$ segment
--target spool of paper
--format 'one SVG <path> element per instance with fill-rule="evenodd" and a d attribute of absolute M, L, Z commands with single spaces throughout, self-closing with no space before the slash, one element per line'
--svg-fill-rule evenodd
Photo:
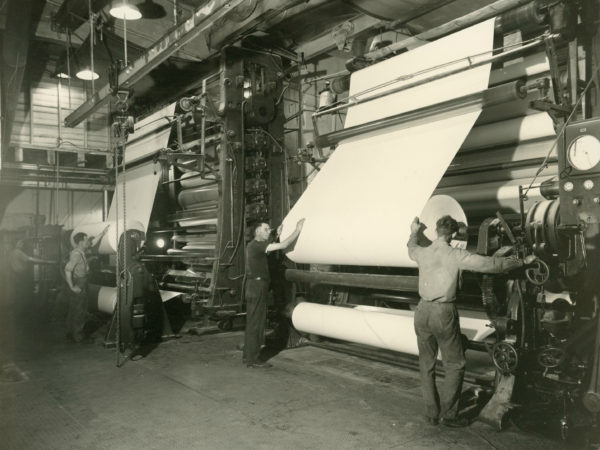
<path fill-rule="evenodd" d="M 335 264 L 380 266 L 415 266 L 408 256 L 406 246 L 413 217 L 420 215 L 426 203 L 481 112 L 481 106 L 468 106 L 457 111 L 450 117 L 439 117 L 429 122 L 395 126 L 345 140 L 340 144 L 284 220 L 283 239 L 291 234 L 298 220 L 305 218 L 303 230 L 288 257 L 297 263 Z M 409 75 L 436 65 L 492 50 L 494 21 L 490 20 L 354 73 L 351 78 L 350 97 L 365 98 L 413 82 L 421 75 L 402 80 L 402 75 Z M 488 64 L 355 106 L 348 110 L 345 127 L 353 126 L 483 91 L 487 88 L 490 68 Z M 440 68 L 423 76 L 443 73 L 448 68 Z M 399 80 L 382 89 L 378 87 L 382 82 Z"/>
<path fill-rule="evenodd" d="M 116 305 L 117 299 L 117 288 L 103 286 L 99 288 L 97 304 L 98 310 L 107 314 L 112 314 Z"/>
<path fill-rule="evenodd" d="M 112 314 L 116 305 L 117 301 L 117 288 L 112 287 L 100 286 L 98 293 L 97 302 L 97 306 L 98 310 L 107 314 Z M 160 295 L 163 303 L 183 294 L 180 292 L 171 291 L 163 290 L 159 290 Z"/>
<path fill-rule="evenodd" d="M 416 355 L 418 354 L 417 342 L 413 323 L 414 313 L 410 311 L 366 306 L 358 306 L 354 308 L 348 308 L 304 302 L 297 305 L 292 314 L 292 321 L 295 328 L 303 332 L 399 352 Z M 493 329 L 487 326 L 490 322 L 480 314 L 465 311 L 460 313 L 460 321 L 461 331 L 470 341 L 481 341 L 493 333 Z"/>
<path fill-rule="evenodd" d="M 479 126 L 474 128 L 464 142 L 461 149 L 472 149 L 489 147 L 493 147 L 555 136 L 553 121 L 547 113 L 539 113 Z"/>

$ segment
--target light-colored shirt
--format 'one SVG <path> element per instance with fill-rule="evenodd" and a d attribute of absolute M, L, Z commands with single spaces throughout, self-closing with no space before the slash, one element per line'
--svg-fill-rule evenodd
<path fill-rule="evenodd" d="M 27 254 L 22 250 L 16 247 L 11 253 L 10 260 L 10 264 L 11 268 L 14 273 L 19 274 L 26 272 L 28 261 L 29 263 L 29 258 Z"/>
<path fill-rule="evenodd" d="M 508 257 L 492 257 L 475 254 L 463 249 L 453 248 L 443 239 L 436 239 L 429 247 L 420 247 L 417 242 L 417 234 L 412 233 L 408 242 L 409 257 L 419 265 L 419 293 L 423 301 L 448 302 L 455 301 L 459 271 L 464 270 L 485 273 L 499 273 L 514 269 L 522 266 L 522 262 L 516 259 Z"/>
<path fill-rule="evenodd" d="M 70 258 L 65 267 L 65 272 L 72 272 L 73 276 L 80 278 L 87 276 L 88 272 L 88 266 L 86 257 L 84 251 L 78 248 L 74 248 L 70 254 Z"/>

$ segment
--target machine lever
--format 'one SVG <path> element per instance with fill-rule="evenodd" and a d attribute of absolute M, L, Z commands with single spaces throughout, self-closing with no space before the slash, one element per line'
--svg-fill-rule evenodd
<path fill-rule="evenodd" d="M 512 231 L 504 219 L 501 213 L 497 211 L 496 215 L 502 226 L 511 243 L 512 243 L 514 246 L 517 242 L 512 232 Z"/>

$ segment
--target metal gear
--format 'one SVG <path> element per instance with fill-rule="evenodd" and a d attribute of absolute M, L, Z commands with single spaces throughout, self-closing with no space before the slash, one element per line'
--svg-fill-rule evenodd
<path fill-rule="evenodd" d="M 513 345 L 507 342 L 497 342 L 494 346 L 492 352 L 492 357 L 495 367 L 503 374 L 510 374 L 517 368 L 519 361 L 517 350 L 513 346 Z"/>

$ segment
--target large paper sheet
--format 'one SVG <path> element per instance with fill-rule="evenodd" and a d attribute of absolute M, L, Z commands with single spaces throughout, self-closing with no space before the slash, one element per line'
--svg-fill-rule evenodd
<path fill-rule="evenodd" d="M 117 179 L 116 188 L 106 221 L 102 222 L 83 224 L 74 229 L 71 235 L 71 241 L 73 245 L 73 236 L 79 232 L 83 232 L 91 237 L 99 235 L 108 225 L 108 230 L 100 242 L 99 253 L 104 254 L 113 254 L 117 252 L 117 246 L 120 237 L 126 229 L 136 229 L 146 233 L 159 181 L 161 168 L 159 164 L 148 162 L 118 175 Z M 125 201 L 123 201 L 123 189 L 125 189 Z"/>
<path fill-rule="evenodd" d="M 116 188 L 107 218 L 108 222 L 113 222 L 118 219 L 120 225 L 124 219 L 129 220 L 134 220 L 141 223 L 146 232 L 155 197 L 158 184 L 161 174 L 161 166 L 152 162 L 147 163 L 121 173 L 117 176 Z M 123 199 L 123 191 L 125 191 L 125 202 Z"/>
<path fill-rule="evenodd" d="M 175 103 L 172 103 L 135 124 L 133 133 L 129 136 L 129 140 L 125 150 L 125 162 L 128 163 L 142 158 L 164 148 L 168 145 L 168 141 L 172 126 L 169 125 L 173 117 L 175 109 Z"/>
<path fill-rule="evenodd" d="M 294 248 L 288 255 L 294 262 L 325 264 L 401 266 L 415 266 L 408 256 L 406 245 L 410 232 L 409 227 L 414 217 L 420 215 L 424 206 L 481 112 L 480 107 L 469 107 L 458 111 L 452 116 L 410 126 L 404 124 L 352 138 L 342 142 L 284 220 L 282 239 L 290 235 L 299 219 L 305 218 L 304 228 Z M 492 48 L 494 21 L 490 20 L 353 74 L 351 80 L 350 95 L 363 98 L 379 93 L 381 89 L 364 94 L 360 93 L 384 82 L 465 57 L 489 52 Z M 487 88 L 490 68 L 489 64 L 350 108 L 345 123 L 347 127 L 383 118 L 482 91 Z M 389 90 L 418 79 L 414 77 L 385 87 Z M 449 66 L 418 76 L 424 77 L 453 68 Z"/>

